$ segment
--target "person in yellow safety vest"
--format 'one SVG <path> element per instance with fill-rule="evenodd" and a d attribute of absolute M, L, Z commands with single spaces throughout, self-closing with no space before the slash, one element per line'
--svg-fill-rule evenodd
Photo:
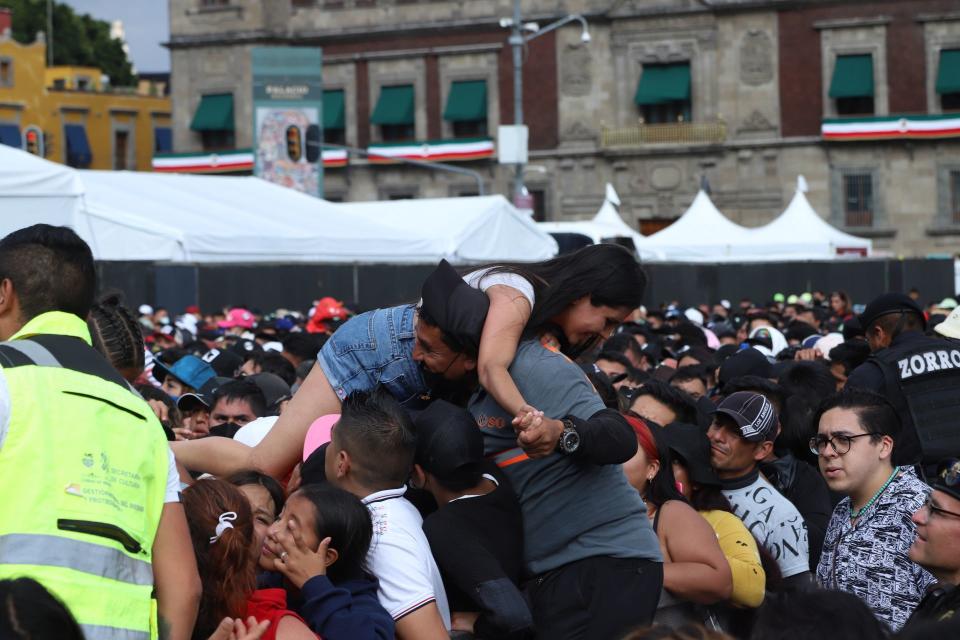
<path fill-rule="evenodd" d="M 93 348 L 85 319 L 94 300 L 96 277 L 92 254 L 86 243 L 69 228 L 36 225 L 13 232 L 0 241 L 0 496 L 0 579 L 30 577 L 41 583 L 68 606 L 88 640 L 190 639 L 196 618 L 201 588 L 174 471 L 172 499 L 169 490 L 172 458 L 161 427 L 149 406 L 134 394 L 116 370 Z"/>

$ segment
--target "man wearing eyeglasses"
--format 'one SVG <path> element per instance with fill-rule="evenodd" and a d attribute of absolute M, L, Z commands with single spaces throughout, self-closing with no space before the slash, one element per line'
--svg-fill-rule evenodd
<path fill-rule="evenodd" d="M 892 405 L 883 396 L 861 389 L 849 389 L 826 400 L 817 414 L 818 433 L 810 442 L 811 451 L 817 455 L 819 468 L 830 489 L 846 496 L 835 508 L 828 524 L 821 557 L 816 572 L 817 583 L 823 588 L 843 591 L 857 596 L 868 606 L 876 617 L 896 632 L 902 627 L 920 601 L 926 589 L 934 580 L 933 576 L 907 556 L 917 528 L 910 518 L 926 499 L 928 488 L 919 478 L 912 467 L 897 467 L 891 462 L 902 425 Z"/>
<path fill-rule="evenodd" d="M 859 317 L 872 353 L 870 358 L 850 374 L 846 386 L 874 391 L 888 397 L 903 422 L 903 435 L 898 441 L 893 463 L 898 464 L 914 464 L 922 462 L 928 473 L 941 459 L 960 454 L 960 429 L 954 421 L 960 407 L 960 395 L 956 391 L 960 386 L 960 345 L 953 341 L 925 335 L 926 321 L 921 307 L 907 295 L 887 292 L 870 302 Z"/>
<path fill-rule="evenodd" d="M 909 557 L 936 577 L 937 582 L 927 593 L 907 623 L 907 629 L 921 622 L 937 622 L 954 618 L 960 608 L 960 520 L 960 460 L 952 459 L 941 465 L 941 472 L 933 482 L 933 490 L 926 502 L 912 515 L 917 532 L 909 552 Z"/>

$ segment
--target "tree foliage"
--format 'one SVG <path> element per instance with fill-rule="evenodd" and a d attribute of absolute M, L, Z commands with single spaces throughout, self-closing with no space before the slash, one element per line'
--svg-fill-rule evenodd
<path fill-rule="evenodd" d="M 132 65 L 122 47 L 122 41 L 110 39 L 110 23 L 94 18 L 88 14 L 78 15 L 70 6 L 54 2 L 53 9 L 53 65 L 97 66 L 107 75 L 114 86 L 131 86 L 136 84 L 137 79 L 133 72 Z M 47 0 L 0 0 L 0 7 L 9 7 L 13 14 L 12 36 L 16 41 L 26 44 L 32 43 L 40 31 L 47 32 Z"/>

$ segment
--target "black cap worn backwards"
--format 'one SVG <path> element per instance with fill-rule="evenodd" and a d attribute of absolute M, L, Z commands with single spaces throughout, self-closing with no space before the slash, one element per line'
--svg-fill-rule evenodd
<path fill-rule="evenodd" d="M 470 413 L 464 409 L 443 400 L 436 400 L 414 418 L 417 442 L 415 460 L 423 469 L 440 478 L 446 477 L 464 466 L 477 464 L 482 461 L 484 452 L 483 437 Z"/>
<path fill-rule="evenodd" d="M 882 316 L 896 313 L 901 314 L 905 312 L 913 313 L 919 316 L 925 327 L 926 324 L 923 309 L 907 295 L 900 293 L 886 293 L 876 298 L 870 302 L 859 317 L 860 326 L 865 330 L 869 329 L 870 325 Z"/>
<path fill-rule="evenodd" d="M 485 293 L 468 285 L 446 260 L 441 260 L 437 267 L 424 282 L 421 293 L 422 297 L 422 309 L 437 325 L 441 330 L 466 348 L 476 352 L 479 347 L 480 339 L 489 306 L 489 299 Z"/>

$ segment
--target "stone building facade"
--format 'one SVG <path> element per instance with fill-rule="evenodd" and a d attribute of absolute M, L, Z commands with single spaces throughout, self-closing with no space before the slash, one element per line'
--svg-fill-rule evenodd
<path fill-rule="evenodd" d="M 530 130 L 530 159 L 523 179 L 537 201 L 537 216 L 552 220 L 590 217 L 602 202 L 605 182 L 612 182 L 622 199 L 621 216 L 646 234 L 664 226 L 685 210 L 705 177 L 718 207 L 733 220 L 752 227 L 772 220 L 790 200 L 798 174 L 806 176 L 811 204 L 837 227 L 873 238 L 875 248 L 897 255 L 955 254 L 960 246 L 960 127 L 951 124 L 951 111 L 960 118 L 960 94 L 950 93 L 951 70 L 940 69 L 960 47 L 960 12 L 954 0 L 826 1 L 682 0 L 522 0 L 524 20 L 545 25 L 570 13 L 581 13 L 589 23 L 591 42 L 583 45 L 578 24 L 569 25 L 531 41 L 524 50 L 524 115 Z M 189 125 L 203 95 L 233 94 L 236 148 L 251 146 L 250 48 L 262 45 L 322 46 L 324 88 L 343 93 L 342 141 L 359 148 L 397 138 L 395 130 L 370 121 L 383 87 L 412 86 L 414 114 L 405 135 L 419 142 L 457 139 L 464 131 L 444 116 L 455 83 L 485 81 L 485 121 L 470 131 L 495 138 L 498 125 L 514 123 L 512 53 L 498 19 L 512 15 L 512 0 L 170 0 L 174 147 L 177 152 L 203 151 L 203 140 Z M 356 200 L 473 195 L 478 187 L 469 177 L 351 159 L 347 166 L 325 170 L 325 192 L 330 199 Z M 464 163 L 481 174 L 488 192 L 509 194 L 513 170 L 493 157 Z M 851 126 L 861 134 L 826 135 L 828 122 Z M 877 122 L 887 124 L 883 134 L 869 133 Z M 903 116 L 920 116 L 919 131 Z M 660 90 L 663 100 L 646 95 Z"/>

